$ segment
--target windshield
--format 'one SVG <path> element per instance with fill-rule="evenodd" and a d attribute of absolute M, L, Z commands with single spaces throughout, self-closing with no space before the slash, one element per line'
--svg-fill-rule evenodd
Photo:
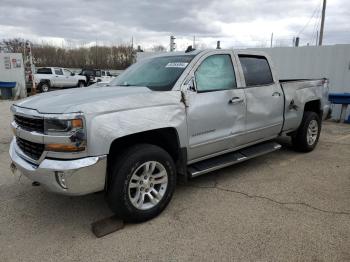
<path fill-rule="evenodd" d="M 123 86 L 145 86 L 155 91 L 167 91 L 171 90 L 178 79 L 187 66 L 194 57 L 193 55 L 183 55 L 181 56 L 176 56 L 158 57 L 146 59 L 139 62 L 135 64 L 130 67 L 123 73 L 111 82 L 110 85 Z"/>

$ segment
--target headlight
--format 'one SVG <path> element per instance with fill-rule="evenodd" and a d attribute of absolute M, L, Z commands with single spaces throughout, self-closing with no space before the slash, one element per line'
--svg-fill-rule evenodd
<path fill-rule="evenodd" d="M 70 119 L 64 119 L 48 118 L 44 120 L 44 127 L 46 135 L 61 136 L 69 136 L 70 142 L 62 144 L 58 143 L 50 143 L 45 145 L 45 150 L 53 152 L 83 152 L 86 148 L 86 139 L 84 127 L 84 123 L 82 118 Z"/>
<path fill-rule="evenodd" d="M 83 123 L 82 119 L 61 120 L 59 119 L 45 119 L 44 124 L 45 134 L 54 133 L 65 133 L 73 131 L 80 129 L 83 129 Z"/>

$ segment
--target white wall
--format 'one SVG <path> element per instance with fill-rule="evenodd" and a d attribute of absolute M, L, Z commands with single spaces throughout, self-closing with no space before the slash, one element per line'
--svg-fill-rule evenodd
<path fill-rule="evenodd" d="M 22 55 L 21 53 L 0 53 L 0 81 L 15 82 L 17 82 L 17 87 L 12 90 L 13 98 L 16 94 L 22 97 L 26 97 L 25 77 L 23 60 Z M 7 61 L 11 61 L 8 65 Z"/>

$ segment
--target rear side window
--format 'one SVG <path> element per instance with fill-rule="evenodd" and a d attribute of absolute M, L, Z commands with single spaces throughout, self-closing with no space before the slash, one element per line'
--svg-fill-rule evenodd
<path fill-rule="evenodd" d="M 240 63 L 241 63 L 245 79 L 246 85 L 247 87 L 252 86 L 265 85 L 272 84 L 273 80 L 271 71 L 270 67 L 266 58 L 262 56 L 247 56 L 241 55 L 243 56 L 239 56 Z"/>
<path fill-rule="evenodd" d="M 37 70 L 37 74 L 52 74 L 51 68 L 40 68 L 38 69 Z"/>
<path fill-rule="evenodd" d="M 95 73 L 96 78 L 97 77 L 101 77 L 101 71 L 100 70 L 96 70 Z"/>

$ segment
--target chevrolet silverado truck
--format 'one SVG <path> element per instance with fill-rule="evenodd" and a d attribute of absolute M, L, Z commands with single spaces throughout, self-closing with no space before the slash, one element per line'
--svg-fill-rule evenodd
<path fill-rule="evenodd" d="M 34 76 L 34 80 L 37 87 L 41 92 L 47 92 L 53 89 L 63 88 L 76 87 L 82 87 L 87 86 L 86 77 L 78 75 L 64 68 L 47 67 L 43 68 L 37 68 L 37 72 Z"/>
<path fill-rule="evenodd" d="M 305 152 L 312 151 L 318 142 L 322 121 L 329 113 L 328 92 L 328 83 L 327 79 L 301 80 L 279 80 L 270 57 L 262 52 L 243 50 L 193 50 L 188 52 L 175 52 L 141 60 L 133 65 L 107 85 L 58 91 L 37 95 L 15 103 L 11 109 L 14 116 L 12 124 L 14 135 L 9 151 L 12 161 L 11 168 L 16 173 L 21 173 L 51 191 L 66 195 L 80 195 L 101 191 L 105 192 L 106 200 L 112 210 L 124 220 L 138 222 L 153 218 L 165 208 L 171 199 L 178 180 L 182 181 L 277 150 L 281 147 L 275 138 L 288 135 L 296 149 Z"/>

